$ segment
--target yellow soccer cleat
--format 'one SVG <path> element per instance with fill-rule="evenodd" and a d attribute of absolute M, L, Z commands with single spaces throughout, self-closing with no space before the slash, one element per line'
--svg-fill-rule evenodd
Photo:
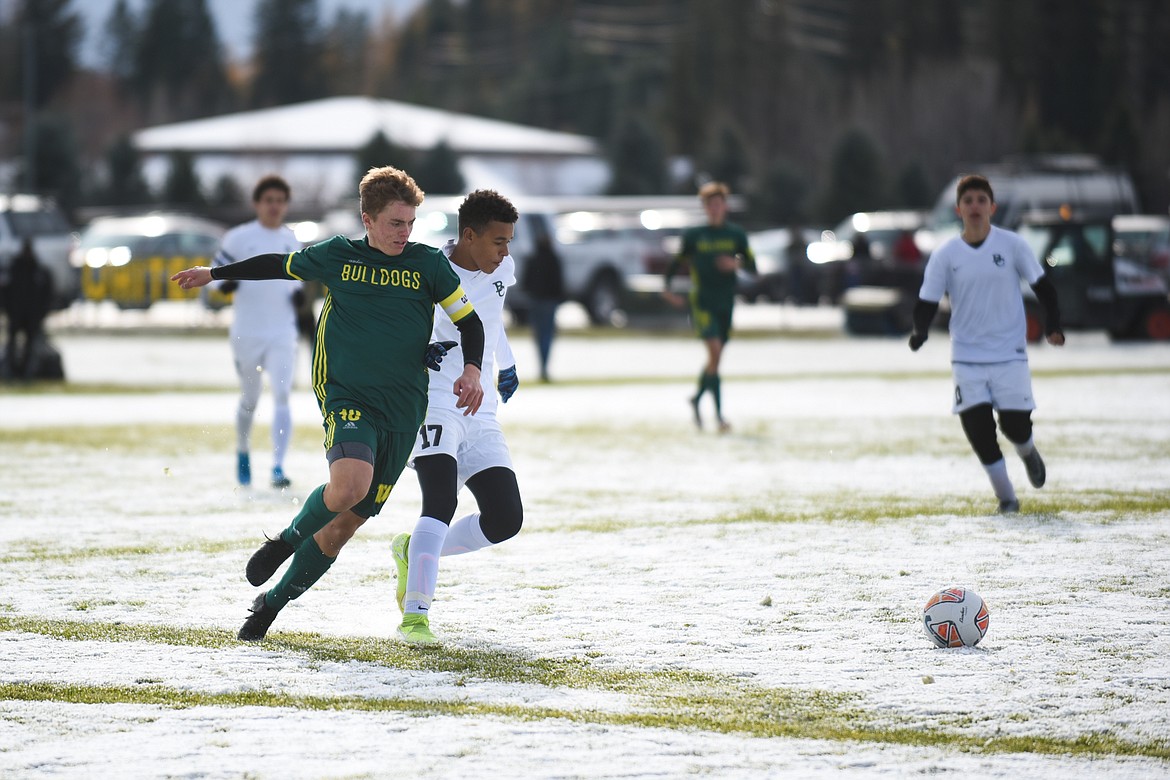
<path fill-rule="evenodd" d="M 404 601 L 406 593 L 408 569 L 408 553 L 410 534 L 402 533 L 395 536 L 392 542 L 392 553 L 396 568 L 396 603 L 401 613 L 404 609 Z"/>
<path fill-rule="evenodd" d="M 429 645 L 436 645 L 439 641 L 431 631 L 429 627 L 429 620 L 427 615 L 411 613 L 404 615 L 403 620 L 397 631 L 400 638 L 408 644 L 424 646 Z"/>

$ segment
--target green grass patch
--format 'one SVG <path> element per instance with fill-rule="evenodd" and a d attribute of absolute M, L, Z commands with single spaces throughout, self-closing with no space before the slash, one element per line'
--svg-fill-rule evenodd
<path fill-rule="evenodd" d="M 175 708 L 260 706 L 314 710 L 380 712 L 471 717 L 493 716 L 535 721 L 553 719 L 602 725 L 683 729 L 756 736 L 889 743 L 973 751 L 1087 755 L 1122 755 L 1170 759 L 1170 744 L 1163 742 L 1127 742 L 1108 735 L 1085 735 L 1071 740 L 1040 737 L 980 737 L 943 731 L 880 725 L 860 707 L 856 696 L 813 690 L 760 688 L 737 680 L 685 670 L 640 671 L 597 668 L 583 658 L 533 658 L 498 647 L 463 647 L 448 645 L 422 650 L 372 637 L 341 638 L 302 633 L 275 633 L 264 643 L 264 651 L 300 654 L 314 662 L 364 663 L 494 682 L 595 689 L 629 696 L 632 708 L 620 711 L 580 710 L 482 702 L 346 696 L 299 696 L 270 689 L 213 693 L 174 689 L 149 679 L 136 686 L 62 685 L 47 683 L 0 683 L 0 699 L 98 704 L 129 703 Z M 71 621 L 48 621 L 0 615 L 0 630 L 35 633 L 69 641 L 145 642 L 216 649 L 241 646 L 230 634 L 221 630 Z"/>

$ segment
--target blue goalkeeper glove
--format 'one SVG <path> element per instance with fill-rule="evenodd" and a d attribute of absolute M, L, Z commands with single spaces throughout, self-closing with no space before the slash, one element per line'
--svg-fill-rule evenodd
<path fill-rule="evenodd" d="M 426 349 L 424 361 L 427 368 L 436 371 L 440 370 L 443 357 L 447 355 L 449 349 L 458 346 L 458 342 L 454 341 L 431 342 Z"/>
<path fill-rule="evenodd" d="M 516 368 L 514 365 L 500 371 L 498 375 L 497 388 L 502 402 L 506 403 L 512 396 L 518 388 L 520 383 L 516 372 Z"/>

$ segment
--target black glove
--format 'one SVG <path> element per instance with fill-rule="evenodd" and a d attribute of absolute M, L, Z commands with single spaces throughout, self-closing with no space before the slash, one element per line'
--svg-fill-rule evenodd
<path fill-rule="evenodd" d="M 925 332 L 921 333 L 913 330 L 909 338 L 909 346 L 912 351 L 917 351 L 927 339 L 927 336 Z"/>
<path fill-rule="evenodd" d="M 497 386 L 501 401 L 505 403 L 509 400 L 518 388 L 520 383 L 516 372 L 516 368 L 514 365 L 500 371 L 498 375 Z"/>
<path fill-rule="evenodd" d="M 316 320 L 311 311 L 299 311 L 296 316 L 296 325 L 298 333 L 307 340 L 312 341 L 315 339 L 316 325 Z"/>
<path fill-rule="evenodd" d="M 427 368 L 432 370 L 439 371 L 441 367 L 442 358 L 447 354 L 449 349 L 458 346 L 458 342 L 454 341 L 431 342 L 426 349 L 424 361 Z"/>
<path fill-rule="evenodd" d="M 218 290 L 222 295 L 228 295 L 234 292 L 239 286 L 239 282 L 236 280 L 226 280 L 219 285 Z"/>

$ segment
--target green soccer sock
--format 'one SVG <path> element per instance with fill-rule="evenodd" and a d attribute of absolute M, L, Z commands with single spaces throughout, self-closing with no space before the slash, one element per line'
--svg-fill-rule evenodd
<path fill-rule="evenodd" d="M 709 376 L 708 381 L 708 385 L 713 395 L 717 418 L 722 419 L 721 406 L 721 379 L 719 374 Z"/>
<path fill-rule="evenodd" d="M 314 539 L 310 537 L 298 548 L 288 569 L 278 584 L 266 594 L 266 604 L 280 610 L 290 601 L 299 597 L 321 578 L 336 559 L 325 555 Z"/>
<path fill-rule="evenodd" d="M 704 370 L 700 375 L 698 382 L 698 389 L 694 397 L 696 403 L 704 394 L 708 388 L 708 375 Z"/>
<path fill-rule="evenodd" d="M 323 498 L 324 484 L 313 490 L 305 501 L 300 511 L 289 526 L 281 534 L 281 538 L 295 548 L 299 548 L 304 541 L 311 538 L 315 533 L 325 527 L 333 518 L 337 514 L 327 509 Z"/>

